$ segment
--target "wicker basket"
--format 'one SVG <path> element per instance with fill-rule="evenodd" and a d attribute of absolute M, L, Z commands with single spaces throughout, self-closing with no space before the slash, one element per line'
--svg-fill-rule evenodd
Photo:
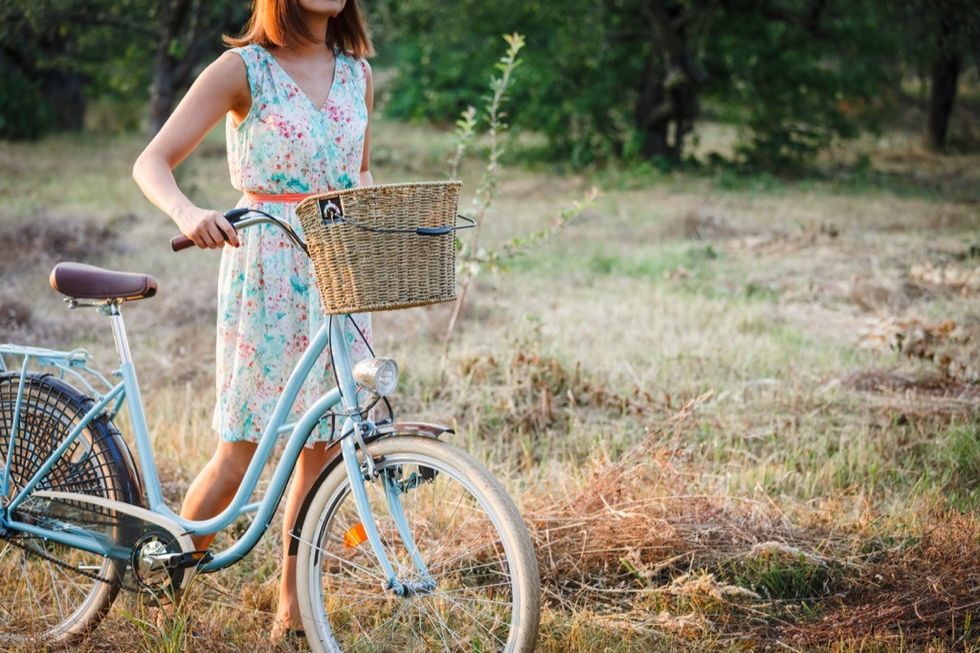
<path fill-rule="evenodd" d="M 372 186 L 330 192 L 306 198 L 295 209 L 302 224 L 326 315 L 398 309 L 454 300 L 456 296 L 454 232 L 461 184 L 457 182 L 429 182 Z"/>

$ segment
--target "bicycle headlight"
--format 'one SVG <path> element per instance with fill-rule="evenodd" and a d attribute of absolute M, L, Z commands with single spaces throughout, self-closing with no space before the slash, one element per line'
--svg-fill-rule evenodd
<path fill-rule="evenodd" d="M 353 366 L 353 374 L 357 383 L 383 397 L 388 396 L 394 392 L 398 379 L 398 366 L 394 359 L 386 358 L 369 358 L 360 361 Z"/>

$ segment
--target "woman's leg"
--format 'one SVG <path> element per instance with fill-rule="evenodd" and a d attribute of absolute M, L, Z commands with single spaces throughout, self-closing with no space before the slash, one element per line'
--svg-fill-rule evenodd
<path fill-rule="evenodd" d="M 280 587 L 279 600 L 276 620 L 278 629 L 301 627 L 301 618 L 296 591 L 296 556 L 288 555 L 292 531 L 299 510 L 309 490 L 332 455 L 338 445 L 329 448 L 325 443 L 318 443 L 310 447 L 304 448 L 299 457 L 288 493 L 284 510 L 282 537 L 284 559 Z"/>
<path fill-rule="evenodd" d="M 244 441 L 236 442 L 221 441 L 209 461 L 191 484 L 184 500 L 180 515 L 185 518 L 197 520 L 210 518 L 220 513 L 230 503 L 238 488 L 257 447 L 256 443 Z M 214 538 L 214 534 L 209 535 L 191 536 L 197 550 L 206 549 Z"/>

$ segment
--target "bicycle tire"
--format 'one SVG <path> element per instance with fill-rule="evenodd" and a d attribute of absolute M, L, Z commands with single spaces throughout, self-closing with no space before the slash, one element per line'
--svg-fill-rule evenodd
<path fill-rule="evenodd" d="M 540 581 L 531 538 L 517 508 L 500 483 L 479 463 L 463 451 L 447 443 L 428 437 L 397 435 L 379 439 L 366 445 L 381 474 L 386 469 L 415 469 L 424 477 L 432 477 L 432 492 L 434 498 L 438 476 L 452 476 L 487 513 L 487 518 L 500 540 L 508 571 L 514 580 L 498 585 L 509 587 L 511 602 L 506 642 L 488 628 L 486 632 L 500 644 L 492 643 L 489 649 L 524 652 L 533 650 L 537 635 L 540 612 Z M 438 617 L 440 632 L 426 643 L 422 633 L 418 642 L 399 641 L 365 642 L 365 631 L 359 619 L 355 623 L 362 632 L 339 632 L 340 615 L 332 623 L 325 607 L 322 566 L 343 554 L 327 553 L 326 546 L 338 547 L 329 534 L 334 521 L 340 529 L 345 525 L 339 514 L 352 503 L 345 466 L 338 464 L 321 477 L 311 490 L 311 502 L 293 533 L 298 534 L 297 587 L 305 633 L 313 651 L 386 650 L 430 650 L 434 647 L 450 650 L 488 650 L 481 645 L 444 627 L 450 622 L 440 618 L 446 607 L 478 610 L 464 594 L 439 607 L 435 602 L 443 600 L 439 590 L 409 599 L 392 598 L 379 582 L 374 588 L 379 596 L 395 605 L 400 600 L 432 601 L 418 609 L 420 624 L 423 614 Z M 417 538 L 424 532 L 441 549 L 467 539 L 467 532 L 460 532 L 466 520 L 453 532 L 435 531 L 445 519 L 448 508 L 440 513 L 433 497 L 430 520 L 441 522 L 431 526 L 426 522 L 412 534 Z M 435 551 L 423 551 L 420 539 L 415 544 L 433 573 L 444 568 L 443 576 L 457 573 L 447 562 L 442 568 Z M 348 592 L 348 596 L 333 597 L 353 609 L 355 604 L 376 600 Z M 480 531 L 470 536 L 475 542 L 487 542 L 497 548 L 494 540 L 485 540 L 487 531 L 477 522 L 469 526 Z M 485 568 L 478 574 L 472 570 L 487 565 L 474 563 L 467 574 L 487 575 L 491 571 Z M 458 503 L 447 523 L 452 523 L 462 503 Z M 353 573 L 360 563 L 350 562 L 346 569 Z M 368 547 L 361 551 L 377 564 Z M 375 510 L 375 522 L 382 522 L 381 511 Z M 384 538 L 387 546 L 395 541 L 393 536 Z M 466 619 L 459 621 L 459 611 L 453 623 L 469 623 Z M 493 584 L 477 590 L 489 593 Z M 446 594 L 470 590 L 447 589 Z M 476 549 L 489 548 L 484 543 Z M 500 602 L 487 598 L 488 603 Z"/>
<path fill-rule="evenodd" d="M 68 548 L 55 558 L 67 555 L 75 565 L 106 580 L 100 581 L 79 573 L 73 573 L 22 548 L 27 547 L 49 556 L 58 545 L 8 531 L 0 540 L 0 579 L 17 581 L 0 583 L 0 641 L 5 646 L 18 647 L 41 644 L 54 649 L 67 648 L 81 640 L 101 622 L 117 595 L 126 569 L 126 564 Z M 130 452 L 115 426 L 103 415 L 91 422 L 61 459 L 41 481 L 37 489 L 60 490 L 103 497 L 141 506 L 142 493 Z M 92 406 L 93 400 L 62 380 L 47 374 L 30 374 L 25 378 L 19 426 L 11 458 L 11 491 L 5 502 L 30 479 L 43 462 Z M 0 378 L 0 465 L 5 464 L 20 380 L 19 374 L 2 374 Z M 63 605 L 71 598 L 76 599 L 77 607 Z M 56 602 L 57 611 L 45 603 Z M 5 540 L 14 538 L 19 547 Z"/>

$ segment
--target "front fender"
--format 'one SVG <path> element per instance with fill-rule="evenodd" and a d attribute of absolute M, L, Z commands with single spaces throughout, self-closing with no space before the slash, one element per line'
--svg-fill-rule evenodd
<path fill-rule="evenodd" d="M 448 426 L 433 423 L 419 422 L 397 422 L 377 428 L 377 437 L 385 437 L 393 435 L 418 435 L 429 436 L 437 438 L 446 433 L 455 433 L 454 429 Z"/>
<path fill-rule="evenodd" d="M 452 427 L 433 423 L 419 422 L 395 422 L 377 428 L 375 432 L 369 436 L 364 438 L 366 444 L 387 437 L 396 437 L 400 435 L 418 435 L 437 438 L 446 433 L 456 433 Z M 297 555 L 300 534 L 298 526 L 304 523 L 310 505 L 316 492 L 328 476 L 343 459 L 338 445 L 335 456 L 331 457 L 315 481 L 304 499 L 290 533 L 291 535 L 287 555 Z"/>

